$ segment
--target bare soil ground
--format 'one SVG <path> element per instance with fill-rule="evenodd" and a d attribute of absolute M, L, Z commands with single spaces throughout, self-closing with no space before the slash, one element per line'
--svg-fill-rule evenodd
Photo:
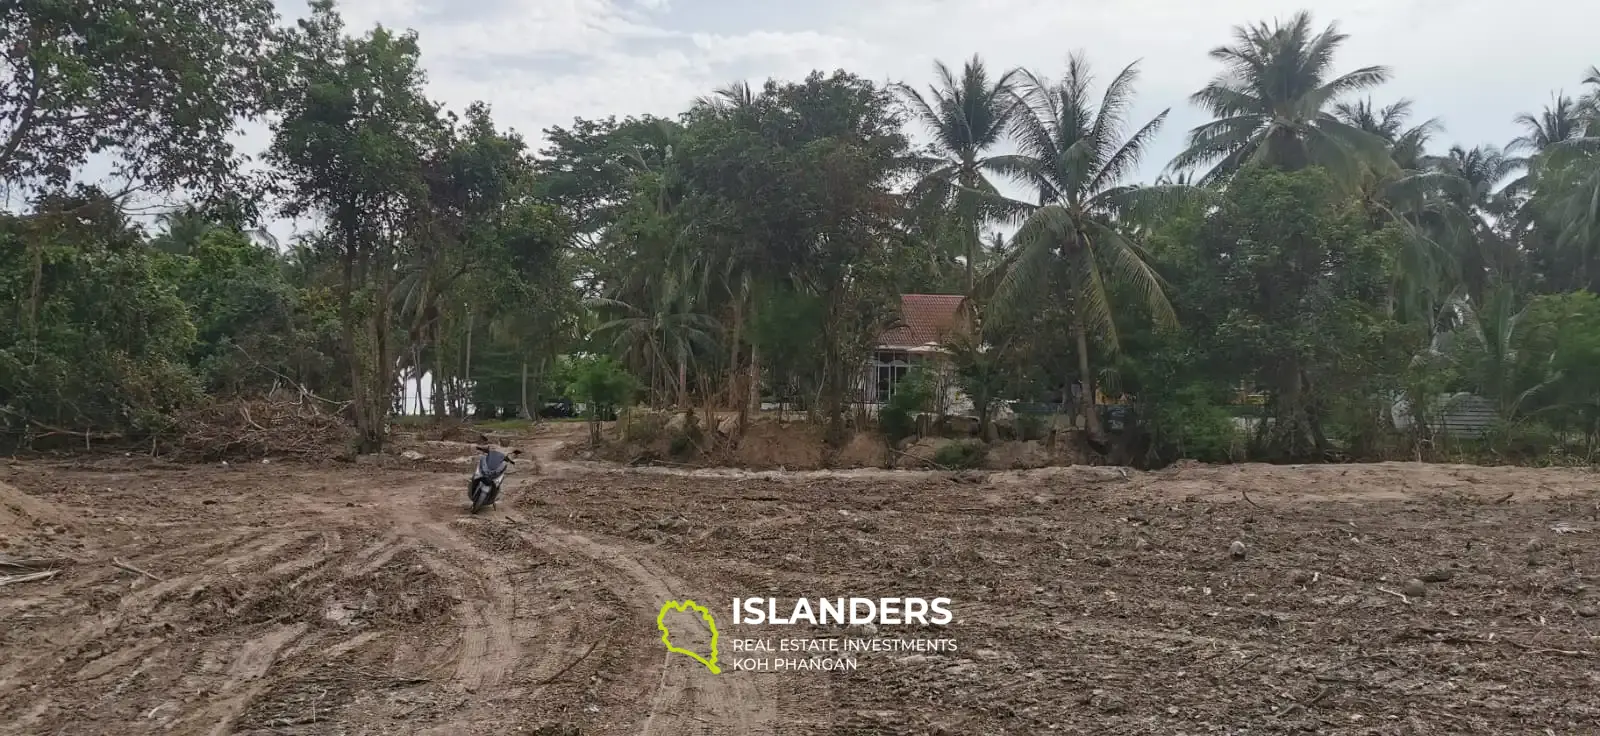
<path fill-rule="evenodd" d="M 616 470 L 553 461 L 548 442 L 534 446 L 545 472 L 512 476 L 503 504 L 476 517 L 465 514 L 465 467 L 436 464 L 176 466 L 134 460 L 0 465 L 0 559 L 57 558 L 55 576 L 0 585 L 0 733 L 33 734 L 1094 734 L 1324 733 L 1339 734 L 1573 734 L 1600 730 L 1600 593 L 1600 476 L 1592 472 L 1418 465 L 1193 467 L 1143 474 L 1103 467 L 1004 473 L 684 473 Z M 863 654 L 854 672 L 732 672 L 731 638 L 827 636 L 811 627 L 740 627 L 723 618 L 733 596 L 819 597 L 949 596 L 956 621 L 945 629 L 875 635 L 954 638 L 957 652 Z M 654 618 L 665 599 L 709 601 L 723 626 L 722 675 L 662 648 Z M 1422 596 L 1406 594 L 1413 577 L 1430 579 Z M 1248 548 L 1243 561 L 1228 554 L 1234 539 Z"/>

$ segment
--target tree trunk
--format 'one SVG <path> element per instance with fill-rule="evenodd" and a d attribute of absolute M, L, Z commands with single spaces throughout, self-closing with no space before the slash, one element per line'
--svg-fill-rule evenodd
<path fill-rule="evenodd" d="M 687 384 L 687 364 L 686 357 L 681 351 L 678 357 L 677 378 L 678 407 L 687 413 L 692 412 L 693 408 L 689 400 Z"/>
<path fill-rule="evenodd" d="M 432 323 L 432 340 L 434 356 L 434 365 L 430 385 L 430 398 L 436 420 L 442 420 L 447 416 L 446 393 L 446 375 L 444 371 L 444 363 L 442 333 L 442 315 Z"/>
<path fill-rule="evenodd" d="M 966 282 L 965 295 L 970 299 L 976 300 L 976 276 L 975 263 L 978 251 L 980 225 L 978 221 L 976 204 L 971 193 L 963 190 L 959 195 L 961 224 L 966 263 L 965 274 Z M 960 182 L 963 187 L 969 189 L 976 189 L 976 162 L 969 160 L 963 160 Z"/>
<path fill-rule="evenodd" d="M 532 414 L 529 409 L 528 392 L 528 363 L 525 357 L 521 363 L 520 405 L 519 418 L 525 420 L 531 420 Z"/>
<path fill-rule="evenodd" d="M 473 414 L 471 404 L 472 390 L 471 366 L 473 329 L 474 325 L 474 315 L 468 310 L 468 318 L 465 348 L 463 380 L 463 391 L 462 406 L 464 415 L 470 422 Z"/>
<path fill-rule="evenodd" d="M 1078 359 L 1078 366 L 1083 386 L 1086 428 L 1089 436 L 1098 441 L 1104 438 L 1103 431 L 1097 409 L 1096 386 L 1090 366 L 1088 339 L 1085 326 L 1081 316 L 1074 316 L 1074 327 Z"/>
<path fill-rule="evenodd" d="M 709 372 L 701 372 L 701 378 L 696 382 L 700 385 L 703 401 L 703 410 L 706 417 L 705 424 L 705 431 L 701 434 L 706 443 L 700 448 L 703 452 L 716 446 L 720 425 L 720 419 L 716 411 L 717 398 L 719 393 L 714 390 Z"/>
<path fill-rule="evenodd" d="M 839 323 L 838 314 L 837 297 L 830 295 L 828 314 L 830 323 L 824 328 L 825 352 L 822 392 L 822 402 L 827 418 L 825 437 L 828 447 L 836 449 L 844 445 L 844 391 L 840 365 L 838 335 L 834 332 Z"/>
<path fill-rule="evenodd" d="M 1307 396 L 1306 376 L 1295 359 L 1281 371 L 1277 377 L 1273 411 L 1269 413 L 1273 425 L 1267 430 L 1265 449 L 1274 459 L 1287 460 L 1309 459 L 1318 448 L 1317 431 L 1313 428 Z"/>
<path fill-rule="evenodd" d="M 42 301 L 43 248 L 42 244 L 36 242 L 31 246 L 32 254 L 32 275 L 28 315 L 29 328 L 28 332 L 30 341 L 32 345 L 32 364 L 36 364 L 39 351 L 38 338 L 38 324 L 37 319 Z"/>
<path fill-rule="evenodd" d="M 422 379 L 424 375 L 420 345 L 420 343 L 413 344 L 413 377 L 416 388 L 415 408 L 419 416 L 425 414 L 424 403 L 422 397 Z"/>
<path fill-rule="evenodd" d="M 372 415 L 369 428 L 375 453 L 383 448 L 389 417 L 393 405 L 395 362 L 389 351 L 389 342 L 391 323 L 391 293 L 393 289 L 394 272 L 393 265 L 386 257 L 378 257 L 375 262 L 382 274 L 375 297 L 374 320 L 374 387 L 382 387 L 382 394 L 372 396 L 369 404 Z M 392 252 L 386 249 L 384 255 L 388 255 Z"/>
<path fill-rule="evenodd" d="M 759 350 L 752 345 L 750 356 L 748 395 L 748 408 L 751 413 L 759 416 L 761 409 L 761 400 L 762 396 L 760 358 Z"/>
<path fill-rule="evenodd" d="M 542 397 L 543 379 L 545 371 L 545 361 L 541 359 L 536 362 L 533 383 L 534 387 L 532 399 L 532 406 L 537 407 L 542 406 Z M 542 421 L 537 408 L 530 408 L 530 416 L 535 423 Z M 558 392 L 558 398 L 562 392 Z"/>
<path fill-rule="evenodd" d="M 357 253 L 353 238 L 347 235 L 343 257 L 341 284 L 339 299 L 339 313 L 341 324 L 341 341 L 349 364 L 353 413 L 358 437 L 357 453 L 364 454 L 375 451 L 370 445 L 370 417 L 367 407 L 368 399 L 365 388 L 366 382 L 363 375 L 363 362 L 358 352 L 352 300 L 356 280 L 355 276 Z"/>
<path fill-rule="evenodd" d="M 741 403 L 740 391 L 741 385 L 740 378 L 741 372 L 739 362 L 744 310 L 740 301 L 736 297 L 734 306 L 733 323 L 729 343 L 728 386 L 728 408 L 732 409 Z"/>
<path fill-rule="evenodd" d="M 1303 390 L 1312 397 L 1306 404 L 1306 421 L 1309 432 L 1319 459 L 1323 459 L 1330 449 L 1330 444 L 1323 429 L 1321 420 L 1322 408 L 1319 396 L 1314 390 L 1313 381 L 1303 368 L 1300 372 Z"/>

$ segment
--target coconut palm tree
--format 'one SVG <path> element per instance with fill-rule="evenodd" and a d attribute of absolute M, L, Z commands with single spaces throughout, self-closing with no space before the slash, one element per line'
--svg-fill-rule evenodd
<path fill-rule="evenodd" d="M 1506 193 L 1524 204 L 1529 203 L 1539 187 L 1540 175 L 1550 162 L 1544 160 L 1552 150 L 1564 142 L 1584 137 L 1590 116 L 1589 108 L 1597 98 L 1590 96 L 1577 100 L 1558 92 L 1539 114 L 1520 113 L 1513 119 L 1525 132 L 1511 141 L 1505 148 L 1506 153 L 1522 156 L 1517 160 L 1522 164 L 1523 174 L 1506 186 Z M 1536 214 L 1530 209 L 1524 206 L 1518 213 L 1518 222 L 1524 228 L 1531 228 Z M 1569 146 L 1566 154 L 1557 154 L 1558 158 L 1568 160 L 1573 148 Z"/>
<path fill-rule="evenodd" d="M 1404 99 L 1378 109 L 1369 97 L 1360 101 L 1336 103 L 1333 110 L 1335 117 L 1346 124 L 1378 137 L 1388 144 L 1392 159 L 1399 168 L 1406 171 L 1420 170 L 1426 167 L 1426 145 L 1434 135 L 1443 131 L 1439 118 L 1431 118 L 1413 126 L 1405 127 L 1412 110 L 1412 101 Z"/>
<path fill-rule="evenodd" d="M 1514 139 L 1507 147 L 1508 152 L 1537 154 L 1546 150 L 1557 143 L 1583 135 L 1586 119 L 1584 108 L 1579 101 L 1558 92 L 1549 104 L 1539 114 L 1521 113 L 1514 118 L 1514 122 L 1525 130 L 1524 134 Z"/>
<path fill-rule="evenodd" d="M 1399 252 L 1390 289 L 1389 306 L 1401 318 L 1424 316 L 1431 320 L 1454 287 L 1456 268 L 1449 245 L 1457 240 L 1459 219 L 1452 194 L 1463 189 L 1450 173 L 1432 167 L 1425 148 L 1432 137 L 1443 130 L 1437 117 L 1409 126 L 1413 103 L 1405 98 L 1380 108 L 1370 98 L 1334 103 L 1331 115 L 1339 122 L 1381 142 L 1387 154 L 1376 166 L 1368 165 L 1359 180 L 1360 198 L 1377 218 L 1398 224 L 1403 232 L 1403 249 Z"/>
<path fill-rule="evenodd" d="M 208 234 L 217 229 L 218 225 L 197 209 L 191 207 L 164 213 L 158 216 L 158 224 L 164 229 L 161 233 L 150 240 L 149 245 L 154 249 L 176 255 L 190 254 L 193 250 Z"/>
<path fill-rule="evenodd" d="M 1539 191 L 1534 196 L 1535 208 L 1555 229 L 1555 247 L 1574 256 L 1578 265 L 1578 279 L 1587 286 L 1600 269 L 1600 217 L 1600 133 L 1584 136 L 1575 136 L 1552 144 L 1543 155 Z"/>
<path fill-rule="evenodd" d="M 688 376 L 695 354 L 716 348 L 714 335 L 720 330 L 716 320 L 698 311 L 696 305 L 704 280 L 693 262 L 680 261 L 668 266 L 668 271 L 654 279 L 650 291 L 639 295 L 642 299 L 635 303 L 616 298 L 599 298 L 589 301 L 590 308 L 622 314 L 597 326 L 590 334 L 599 339 L 610 338 L 613 346 L 629 357 L 638 372 L 649 377 L 651 389 L 663 397 L 673 395 L 677 406 L 686 412 L 690 410 Z"/>
<path fill-rule="evenodd" d="M 1589 136 L 1600 135 L 1600 67 L 1592 66 L 1586 71 L 1583 84 L 1591 88 L 1578 102 L 1579 112 L 1583 119 L 1584 135 Z"/>
<path fill-rule="evenodd" d="M 1125 117 L 1132 102 L 1137 63 L 1124 68 L 1106 87 L 1098 103 L 1092 98 L 1090 68 L 1082 55 L 1073 54 L 1061 82 L 1050 82 L 1025 71 L 1018 93 L 1019 110 L 1012 123 L 1020 154 L 993 158 L 990 163 L 1040 194 L 1040 205 L 1011 202 L 1024 218 L 1001 265 L 997 305 L 1004 307 L 1053 295 L 1071 304 L 1080 372 L 1088 401 L 1088 419 L 1091 435 L 1100 436 L 1089 356 L 1090 337 L 1098 337 L 1112 353 L 1119 349 L 1109 294 L 1116 285 L 1138 294 L 1159 324 L 1176 325 L 1175 313 L 1164 293 L 1162 283 L 1124 223 L 1171 205 L 1179 195 L 1200 191 L 1187 187 L 1163 186 L 1141 187 L 1124 183 L 1169 112 L 1165 111 L 1129 134 Z"/>
<path fill-rule="evenodd" d="M 752 411 L 759 412 L 761 375 L 760 356 L 754 345 L 749 344 L 748 369 L 740 386 L 741 355 L 749 341 L 745 333 L 755 307 L 753 296 L 763 275 L 761 267 L 763 256 L 758 243 L 748 242 L 720 243 L 721 250 L 713 257 L 720 261 L 720 280 L 728 302 L 726 306 L 731 318 L 725 321 L 725 341 L 728 352 L 728 405 L 739 407 L 737 431 L 742 435 Z M 758 111 L 762 96 L 745 81 L 738 81 L 718 89 L 711 95 L 698 97 L 695 101 L 691 115 L 704 114 L 720 120 L 751 122 Z"/>
<path fill-rule="evenodd" d="M 1441 216 L 1436 223 L 1441 241 L 1449 244 L 1458 282 L 1472 301 L 1485 299 L 1491 282 L 1510 277 L 1518 257 L 1514 238 L 1508 235 L 1510 216 L 1515 215 L 1515 204 L 1501 185 L 1523 166 L 1523 161 L 1492 145 L 1483 145 L 1468 149 L 1456 144 L 1445 155 L 1426 159 L 1429 167 L 1451 185 L 1434 191 L 1435 200 L 1443 205 L 1436 210 Z"/>
<path fill-rule="evenodd" d="M 720 115 L 727 115 L 752 108 L 757 100 L 758 95 L 748 82 L 741 80 L 727 85 L 714 91 L 711 95 L 699 96 L 695 101 L 695 106 Z"/>
<path fill-rule="evenodd" d="M 924 173 L 911 194 L 914 201 L 952 215 L 960 236 L 965 262 L 967 295 L 974 296 L 982 224 L 994 214 L 987 205 L 999 197 L 988 176 L 995 172 L 986 155 L 1004 136 L 1016 105 L 1011 85 L 1018 72 L 1013 70 L 992 81 L 982 59 L 976 55 L 966 62 L 959 80 L 943 62 L 934 62 L 939 84 L 930 87 L 927 97 L 905 83 L 894 86 L 915 117 L 934 137 L 932 155 L 920 162 Z"/>
<path fill-rule="evenodd" d="M 1491 219 L 1508 214 L 1508 204 L 1500 186 L 1521 168 L 1522 162 L 1494 145 L 1481 145 L 1468 149 L 1456 144 L 1450 148 L 1445 155 L 1428 159 L 1428 163 L 1437 169 L 1454 175 L 1465 184 L 1458 204 L 1484 227 L 1492 227 Z"/>
<path fill-rule="evenodd" d="M 1390 78 L 1387 67 L 1367 66 L 1339 76 L 1332 76 L 1333 56 L 1347 38 L 1334 23 L 1320 33 L 1313 33 L 1310 14 L 1302 10 L 1285 23 L 1263 24 L 1235 28 L 1235 45 L 1215 47 L 1209 56 L 1225 65 L 1225 71 L 1190 98 L 1217 118 L 1190 131 L 1187 148 L 1170 164 L 1175 171 L 1212 165 L 1202 181 L 1209 183 L 1225 180 L 1248 163 L 1261 163 L 1288 168 L 1318 165 L 1354 185 L 1364 164 L 1381 166 L 1387 150 L 1381 138 L 1339 119 L 1330 108 L 1340 96 L 1374 87 Z"/>

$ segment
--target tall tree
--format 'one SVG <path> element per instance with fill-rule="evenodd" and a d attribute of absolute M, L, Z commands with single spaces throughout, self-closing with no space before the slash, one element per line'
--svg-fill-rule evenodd
<path fill-rule="evenodd" d="M 1450 217 L 1439 237 L 1453 246 L 1451 254 L 1457 267 L 1458 282 L 1470 299 L 1480 301 L 1486 299 L 1491 282 L 1512 278 L 1518 256 L 1515 236 L 1510 225 L 1516 215 L 1515 204 L 1504 188 L 1505 182 L 1524 166 L 1524 162 L 1491 145 L 1483 145 L 1468 149 L 1458 145 L 1450 148 L 1445 155 L 1428 159 L 1433 168 L 1450 178 L 1451 187 L 1439 193 L 1449 208 L 1446 212 Z"/>
<path fill-rule="evenodd" d="M 424 352 L 431 353 L 433 379 L 440 383 L 453 376 L 467 382 L 471 378 L 447 368 L 444 329 L 457 305 L 483 302 L 471 295 L 497 274 L 503 277 L 521 272 L 498 260 L 505 257 L 499 242 L 510 236 L 506 228 L 517 216 L 529 214 L 533 175 L 522 138 L 513 131 L 497 130 L 487 106 L 476 102 L 468 107 L 463 121 L 451 114 L 449 131 L 424 162 L 423 175 L 427 183 L 427 206 L 419 214 L 420 226 L 407 259 L 399 265 L 403 275 L 398 287 L 397 307 L 408 322 L 408 366 L 423 370 L 419 363 Z M 443 391 L 433 396 L 435 413 L 443 413 Z M 454 314 L 459 319 L 471 323 L 471 315 Z"/>
<path fill-rule="evenodd" d="M 1586 70 L 1583 83 L 1588 89 L 1579 101 L 1580 111 L 1585 118 L 1585 130 L 1588 135 L 1600 133 L 1596 126 L 1600 124 L 1600 66 L 1591 66 Z"/>
<path fill-rule="evenodd" d="M 1013 122 L 1020 155 L 997 157 L 993 164 L 1040 193 L 1040 206 L 1013 203 L 1026 211 L 1026 219 L 1014 237 L 997 298 L 1003 309 L 1051 295 L 1071 303 L 1080 377 L 1084 388 L 1089 432 L 1099 440 L 1101 429 L 1094 399 L 1095 385 L 1089 353 L 1091 338 L 1098 338 L 1114 353 L 1118 345 L 1110 295 L 1117 286 L 1135 293 L 1158 322 L 1175 326 L 1176 318 L 1159 278 L 1125 224 L 1189 192 L 1188 188 L 1169 186 L 1141 187 L 1124 183 L 1169 112 L 1165 111 L 1130 133 L 1126 116 L 1132 104 L 1137 64 L 1131 64 L 1111 79 L 1096 107 L 1088 63 L 1081 54 L 1073 54 L 1063 80 L 1054 83 L 1027 72 L 1019 88 L 1019 104 L 1024 107 Z"/>
<path fill-rule="evenodd" d="M 934 62 L 939 84 L 930 87 L 927 98 L 910 85 L 899 84 L 894 87 L 911 109 L 912 116 L 933 135 L 932 154 L 921 163 L 927 168 L 912 194 L 913 200 L 932 204 L 936 212 L 948 216 L 957 230 L 965 263 L 967 294 L 975 297 L 977 263 L 980 256 L 982 226 L 994 213 L 991 205 L 997 194 L 989 175 L 996 173 L 986 156 L 1004 138 L 1017 103 L 1011 86 L 1019 71 L 1009 71 L 993 81 L 982 59 L 975 54 L 964 66 L 959 80 L 943 62 Z"/>
<path fill-rule="evenodd" d="M 886 242 L 897 236 L 903 200 L 892 189 L 904 171 L 909 152 L 891 92 L 843 71 L 828 75 L 816 72 L 797 83 L 768 82 L 747 114 L 701 116 L 691 122 L 680 160 L 685 183 L 692 191 L 695 237 L 721 244 L 720 253 L 736 255 L 761 292 L 795 291 L 819 296 L 825 318 L 814 351 L 824 365 L 816 393 L 829 416 L 830 440 L 843 441 L 843 409 L 876 330 L 869 317 L 887 312 L 888 293 L 865 286 L 887 275 L 881 267 Z"/>
<path fill-rule="evenodd" d="M 1381 138 L 1340 120 L 1331 107 L 1342 95 L 1374 87 L 1389 79 L 1389 70 L 1382 66 L 1368 66 L 1334 77 L 1332 67 L 1335 53 L 1347 38 L 1331 22 L 1322 32 L 1313 32 L 1311 14 L 1301 11 L 1286 22 L 1235 27 L 1235 45 L 1215 47 L 1209 56 L 1223 64 L 1226 70 L 1190 99 L 1218 119 L 1190 131 L 1187 147 L 1170 165 L 1176 171 L 1212 165 L 1202 182 L 1224 181 L 1248 163 L 1262 163 L 1292 169 L 1317 164 L 1354 186 L 1366 166 L 1381 166 L 1388 154 Z"/>
<path fill-rule="evenodd" d="M 1515 153 L 1536 154 L 1544 151 L 1556 144 L 1583 134 L 1586 120 L 1583 108 L 1576 99 L 1558 93 L 1540 113 L 1520 113 L 1514 117 L 1514 122 L 1525 131 L 1507 146 L 1508 151 Z"/>
<path fill-rule="evenodd" d="M 1413 103 L 1406 98 L 1380 108 L 1370 98 L 1336 103 L 1333 107 L 1334 118 L 1382 142 L 1387 155 L 1375 165 L 1364 165 L 1358 193 L 1376 219 L 1398 222 L 1406 235 L 1399 253 L 1389 302 L 1405 318 L 1431 319 L 1451 292 L 1459 271 L 1450 256 L 1448 244 L 1458 244 L 1463 238 L 1460 214 L 1453 200 L 1444 194 L 1462 189 L 1451 173 L 1431 166 L 1425 150 L 1432 137 L 1443 129 L 1436 118 L 1409 126 Z"/>
<path fill-rule="evenodd" d="M 1371 402 L 1373 377 L 1394 373 L 1400 353 L 1389 342 L 1397 330 L 1384 305 L 1398 230 L 1394 225 L 1375 229 L 1365 207 L 1348 196 L 1317 166 L 1294 172 L 1253 165 L 1236 177 L 1196 238 L 1198 267 L 1188 288 L 1195 295 L 1192 315 L 1197 324 L 1186 326 L 1204 337 L 1199 342 L 1235 375 L 1267 388 L 1267 420 L 1259 424 L 1253 450 L 1261 457 L 1277 459 L 1317 458 L 1330 449 L 1328 420 L 1331 405 Z"/>
<path fill-rule="evenodd" d="M 1549 245 L 1564 262 L 1576 266 L 1577 284 L 1590 289 L 1600 288 L 1600 135 L 1574 137 L 1555 143 L 1541 156 L 1538 190 L 1533 199 L 1534 217 L 1539 218 L 1552 237 Z"/>
<path fill-rule="evenodd" d="M 237 118 L 260 114 L 275 67 L 266 59 L 275 33 L 276 16 L 272 0 L 244 0 L 220 3 L 203 0 L 112 0 L 108 2 L 57 2 L 50 0 L 17 0 L 0 5 L 0 112 L 0 183 L 60 187 L 92 156 L 110 156 L 118 174 L 159 189 L 192 186 L 214 193 L 235 179 L 236 153 L 230 139 Z"/>
<path fill-rule="evenodd" d="M 1511 143 L 1511 150 L 1531 153 L 1527 174 L 1510 186 L 1527 204 L 1518 221 L 1524 225 L 1535 250 L 1557 273 L 1548 274 L 1553 282 L 1581 288 L 1600 289 L 1600 69 L 1590 68 L 1583 82 L 1593 88 L 1576 101 L 1559 93 L 1538 117 L 1525 114 L 1516 117 L 1526 133 Z"/>
<path fill-rule="evenodd" d="M 1334 115 L 1342 122 L 1381 139 L 1388 144 L 1392 160 L 1402 171 L 1414 171 L 1424 168 L 1426 161 L 1426 148 L 1431 138 L 1443 130 L 1438 118 L 1431 118 L 1415 125 L 1407 126 L 1412 110 L 1412 100 L 1403 99 L 1381 108 L 1375 107 L 1371 99 L 1367 98 L 1356 102 L 1341 102 L 1334 105 Z"/>
<path fill-rule="evenodd" d="M 327 218 L 341 265 L 339 296 L 344 349 L 350 365 L 352 398 L 362 452 L 381 449 L 396 369 L 390 336 L 392 317 L 391 300 L 402 250 L 412 237 L 428 192 L 421 167 L 429 149 L 443 138 L 436 106 L 425 98 L 415 34 L 396 35 L 380 27 L 359 38 L 347 38 L 331 0 L 315 0 L 287 48 L 289 76 L 282 98 L 283 115 L 275 130 L 269 157 L 281 170 L 287 183 L 286 215 L 315 212 Z"/>

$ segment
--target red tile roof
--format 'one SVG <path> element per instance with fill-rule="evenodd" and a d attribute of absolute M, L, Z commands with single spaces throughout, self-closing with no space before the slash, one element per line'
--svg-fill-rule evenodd
<path fill-rule="evenodd" d="M 966 297 L 959 295 L 925 294 L 903 294 L 901 309 L 901 325 L 885 331 L 878 339 L 879 346 L 910 347 L 939 342 L 945 338 L 956 324 L 958 313 Z"/>

